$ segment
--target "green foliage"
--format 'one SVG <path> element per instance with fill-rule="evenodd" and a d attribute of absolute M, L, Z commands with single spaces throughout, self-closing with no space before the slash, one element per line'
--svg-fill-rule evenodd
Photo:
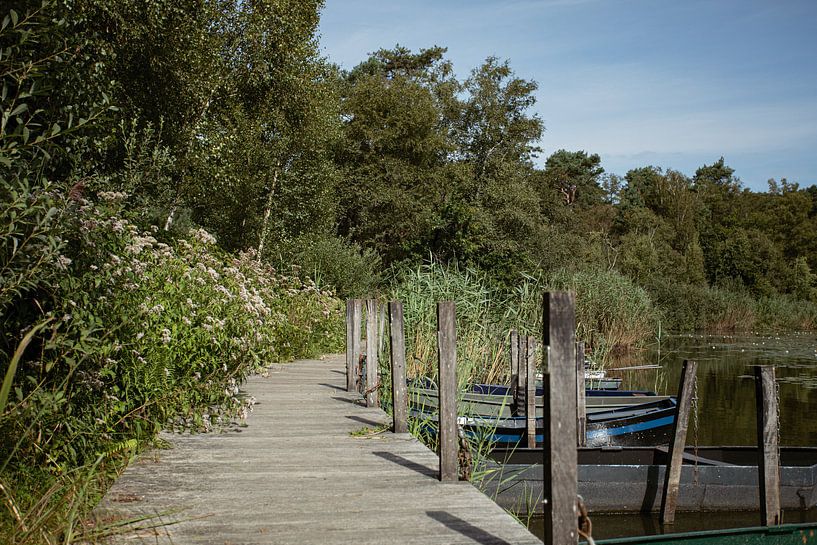
<path fill-rule="evenodd" d="M 296 264 L 304 274 L 315 280 L 317 285 L 333 290 L 340 298 L 364 297 L 377 291 L 381 280 L 381 261 L 379 255 L 370 249 L 364 249 L 355 243 L 351 243 L 339 237 L 333 236 L 320 237 L 312 236 L 306 236 L 296 239 L 286 253 L 282 255 L 281 266 L 287 263 Z"/>

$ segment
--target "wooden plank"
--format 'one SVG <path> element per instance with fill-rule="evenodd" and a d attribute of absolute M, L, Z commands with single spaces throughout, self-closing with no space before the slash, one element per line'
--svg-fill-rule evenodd
<path fill-rule="evenodd" d="M 481 542 L 541 545 L 541 541 L 475 487 L 443 484 L 437 480 L 438 457 L 412 436 L 386 433 L 369 438 L 352 435 L 370 422 L 390 422 L 384 411 L 350 403 L 345 393 L 344 356 L 330 356 L 319 360 L 299 361 L 270 369 L 269 376 L 252 376 L 241 388 L 259 401 L 243 426 L 228 433 L 161 434 L 173 447 L 146 452 L 130 465 L 106 495 L 96 513 L 107 522 L 132 520 L 141 515 L 149 516 L 136 525 L 148 529 L 110 537 L 112 545 L 132 545 L 145 542 L 155 545 L 261 545 L 278 544 L 319 545 L 377 545 L 383 543 L 445 545 Z"/>
<path fill-rule="evenodd" d="M 404 320 L 403 307 L 401 301 L 391 301 L 388 305 L 388 309 L 390 328 L 390 344 L 391 366 L 393 411 L 393 433 L 406 433 L 408 429 L 407 416 L 408 412 L 407 403 L 406 364 L 406 357 L 404 331 Z"/>
<path fill-rule="evenodd" d="M 353 387 L 351 391 L 360 391 L 361 369 L 361 355 L 362 357 L 361 343 L 362 300 L 354 299 L 352 313 L 353 313 L 352 322 L 352 344 L 353 374 Z"/>
<path fill-rule="evenodd" d="M 518 334 L 516 339 L 517 343 L 516 358 L 517 356 L 518 383 L 516 393 L 516 407 L 518 415 L 525 415 L 526 408 L 525 399 L 527 388 L 527 375 L 525 363 L 525 356 L 527 348 L 526 343 L 526 336 Z"/>
<path fill-rule="evenodd" d="M 439 446 L 440 464 L 439 479 L 444 482 L 458 482 L 458 447 L 457 416 L 456 337 L 456 327 L 455 304 L 451 301 L 443 301 L 437 303 L 438 341 L 439 365 L 438 369 L 439 407 Z"/>
<path fill-rule="evenodd" d="M 670 440 L 667 465 L 662 493 L 660 513 L 660 520 L 662 524 L 673 524 L 677 505 L 686 439 L 690 412 L 695 391 L 696 382 L 697 362 L 685 360 L 683 364 L 678 393 L 676 415 Z"/>
<path fill-rule="evenodd" d="M 535 337 L 529 336 L 526 340 L 525 350 L 526 386 L 525 405 L 527 446 L 530 448 L 536 448 L 536 407 L 535 405 L 537 360 L 536 355 L 536 341 Z"/>
<path fill-rule="evenodd" d="M 368 299 L 366 302 L 367 311 L 366 320 L 367 329 L 366 334 L 366 367 L 365 398 L 367 407 L 379 407 L 378 373 L 379 369 L 377 332 L 378 322 L 378 303 L 376 299 Z"/>
<path fill-rule="evenodd" d="M 545 543 L 552 545 L 575 545 L 578 541 L 577 476 L 576 424 L 575 329 L 576 325 L 575 310 L 575 294 L 571 292 L 553 292 L 544 294 L 543 309 L 543 339 L 548 348 L 548 373 L 542 377 L 545 396 L 544 440 L 543 444 L 544 472 L 544 517 Z"/>
<path fill-rule="evenodd" d="M 577 431 L 577 446 L 581 447 L 585 447 L 587 443 L 586 438 L 586 410 L 585 379 L 584 356 L 584 342 L 578 342 L 576 346 L 576 381 L 577 403 L 576 409 Z"/>
<path fill-rule="evenodd" d="M 757 426 L 759 481 L 759 488 L 761 519 L 761 525 L 766 526 L 777 525 L 781 523 L 780 495 L 780 472 L 778 414 L 779 410 L 775 377 L 775 368 L 771 366 L 755 366 L 754 371 L 756 386 Z"/>
<path fill-rule="evenodd" d="M 355 368 L 354 355 L 352 349 L 353 343 L 352 339 L 353 335 L 354 305 L 354 299 L 347 299 L 346 304 L 346 352 L 345 350 L 346 362 L 347 392 L 354 392 L 354 372 Z"/>
<path fill-rule="evenodd" d="M 519 356 L 518 331 L 514 328 L 510 333 L 510 345 L 509 349 L 511 370 L 511 377 L 510 386 L 512 398 L 512 414 L 518 414 L 518 399 L 519 377 Z"/>

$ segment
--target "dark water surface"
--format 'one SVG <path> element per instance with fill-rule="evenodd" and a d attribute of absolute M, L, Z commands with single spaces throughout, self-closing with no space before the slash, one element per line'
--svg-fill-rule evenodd
<path fill-rule="evenodd" d="M 661 345 L 609 365 L 613 368 L 642 364 L 659 364 L 659 369 L 623 371 L 609 371 L 610 375 L 623 377 L 623 389 L 652 389 L 661 393 L 676 394 L 683 360 L 690 359 L 698 362 L 698 400 L 697 419 L 693 414 L 687 444 L 693 444 L 697 422 L 698 445 L 756 445 L 756 411 L 754 383 L 752 365 L 775 365 L 780 397 L 780 435 L 782 445 L 799 446 L 817 446 L 817 335 L 813 333 L 772 336 L 678 335 L 662 339 Z"/>
<path fill-rule="evenodd" d="M 624 368 L 629 366 L 657 364 L 658 369 L 612 370 L 607 374 L 623 378 L 622 389 L 644 389 L 676 395 L 683 361 L 688 359 L 698 361 L 698 406 L 691 418 L 686 444 L 704 446 L 757 445 L 755 392 L 752 365 L 775 365 L 780 401 L 780 435 L 782 444 L 792 446 L 817 446 L 817 333 L 802 333 L 781 335 L 678 335 L 666 337 L 650 349 L 610 363 L 608 368 Z M 657 515 L 592 515 L 594 538 L 605 538 L 749 526 L 759 526 L 760 514 L 751 512 L 735 513 L 677 513 L 675 525 L 663 528 L 659 525 Z M 817 521 L 817 510 L 784 512 L 784 522 Z M 541 519 L 533 519 L 529 524 L 532 531 L 541 537 L 544 532 Z"/>

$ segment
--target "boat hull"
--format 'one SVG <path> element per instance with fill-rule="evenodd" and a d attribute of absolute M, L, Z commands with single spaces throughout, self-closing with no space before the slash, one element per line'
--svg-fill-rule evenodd
<path fill-rule="evenodd" d="M 659 511 L 666 460 L 666 449 L 578 449 L 578 488 L 589 511 L 597 513 L 626 513 Z M 735 511 L 759 509 L 757 449 L 745 447 L 697 448 L 686 449 L 688 459 L 682 468 L 677 510 L 682 511 Z M 542 449 L 516 449 L 513 453 L 496 449 L 491 455 L 494 465 L 488 464 L 482 486 L 485 492 L 502 506 L 518 513 L 540 513 L 543 490 Z M 817 506 L 817 448 L 781 448 L 781 507 L 788 510 L 808 509 Z"/>

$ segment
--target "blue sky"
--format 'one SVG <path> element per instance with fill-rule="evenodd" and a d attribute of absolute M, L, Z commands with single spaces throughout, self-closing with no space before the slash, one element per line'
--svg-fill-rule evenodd
<path fill-rule="evenodd" d="M 817 183 L 817 0 L 792 1 L 714 0 L 326 0 L 320 29 L 322 53 L 345 68 L 352 68 L 373 51 L 399 44 L 415 50 L 434 45 L 445 46 L 459 76 L 464 77 L 490 54 L 508 60 L 518 76 L 539 82 L 536 110 L 547 128 L 540 144 L 544 150 L 539 162 L 560 148 L 600 153 L 606 171 L 624 175 L 630 168 L 653 165 L 693 174 L 698 166 L 712 163 L 722 155 L 746 187 L 765 191 L 768 178 L 786 178 L 805 186 Z"/>

